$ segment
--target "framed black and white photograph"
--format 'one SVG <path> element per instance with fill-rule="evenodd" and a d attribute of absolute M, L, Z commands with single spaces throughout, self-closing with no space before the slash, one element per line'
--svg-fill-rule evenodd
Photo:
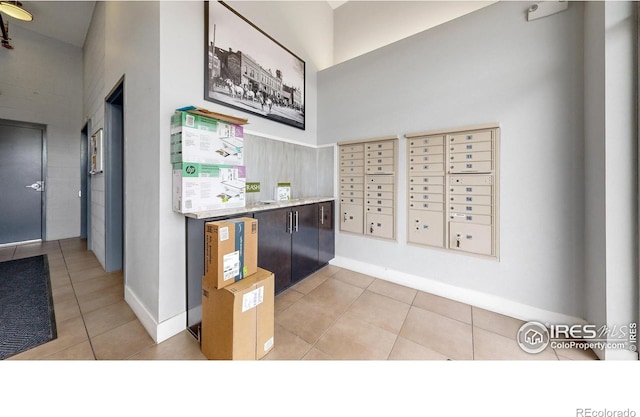
<path fill-rule="evenodd" d="M 205 4 L 205 34 L 206 38 L 205 57 L 205 100 L 213 102 L 237 109 L 305 130 L 305 62 L 223 2 L 207 2 Z"/>

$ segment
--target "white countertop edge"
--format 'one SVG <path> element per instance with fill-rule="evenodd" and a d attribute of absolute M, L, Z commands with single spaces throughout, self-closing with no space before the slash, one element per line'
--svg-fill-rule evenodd
<path fill-rule="evenodd" d="M 276 201 L 265 204 L 256 204 L 243 207 L 210 211 L 204 212 L 188 213 L 182 214 L 186 217 L 197 219 L 202 219 L 222 217 L 245 213 L 249 213 L 270 210 L 280 208 L 297 206 L 302 205 L 336 200 L 336 197 L 306 197 L 285 201 Z"/>

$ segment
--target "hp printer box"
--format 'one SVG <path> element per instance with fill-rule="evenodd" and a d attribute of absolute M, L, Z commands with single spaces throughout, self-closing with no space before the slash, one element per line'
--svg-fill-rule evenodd
<path fill-rule="evenodd" d="M 171 163 L 178 163 L 189 162 L 207 164 L 244 165 L 243 153 L 244 147 L 243 126 L 229 123 L 204 116 L 183 111 L 178 111 L 171 117 Z"/>
<path fill-rule="evenodd" d="M 209 211 L 230 208 L 245 208 L 245 195 L 246 173 L 245 166 L 217 165 L 193 163 L 178 163 L 173 165 L 173 179 L 172 202 L 174 211 L 180 213 L 189 213 Z"/>

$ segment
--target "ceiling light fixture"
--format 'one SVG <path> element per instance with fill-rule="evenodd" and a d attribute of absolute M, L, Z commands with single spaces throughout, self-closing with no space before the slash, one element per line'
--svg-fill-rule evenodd
<path fill-rule="evenodd" d="M 25 21 L 32 21 L 33 17 L 31 13 L 22 8 L 22 3 L 18 1 L 0 1 L 0 12 L 17 19 Z"/>

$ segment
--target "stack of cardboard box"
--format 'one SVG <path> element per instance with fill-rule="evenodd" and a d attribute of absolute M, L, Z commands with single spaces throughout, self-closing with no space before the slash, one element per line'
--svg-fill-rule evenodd
<path fill-rule="evenodd" d="M 171 161 L 173 168 L 173 210 L 180 213 L 187 213 L 245 206 L 245 193 L 246 173 L 243 154 L 244 150 L 243 127 L 247 120 L 212 112 L 201 108 L 187 107 L 177 110 L 171 119 Z"/>
<path fill-rule="evenodd" d="M 274 298 L 275 286 L 273 273 L 257 267 L 258 221 L 252 218 L 239 218 L 205 223 L 205 273 L 203 277 L 201 339 L 201 350 L 208 359 L 244 360 L 262 359 L 274 346 Z"/>

